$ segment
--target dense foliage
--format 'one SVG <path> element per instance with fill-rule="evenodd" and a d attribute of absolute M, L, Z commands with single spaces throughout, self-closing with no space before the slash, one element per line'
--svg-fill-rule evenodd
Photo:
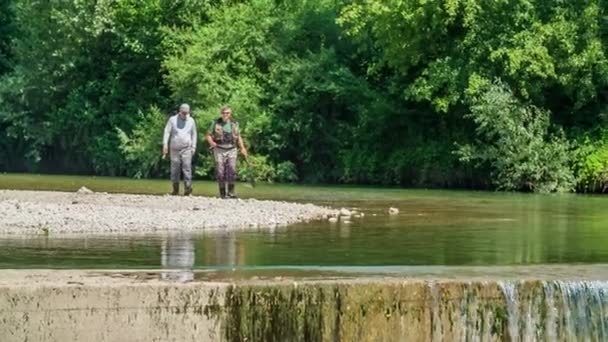
<path fill-rule="evenodd" d="M 0 0 L 0 170 L 156 177 L 167 175 L 168 162 L 160 158 L 162 126 L 182 101 L 192 104 L 201 142 L 195 161 L 196 176 L 211 179 L 214 165 L 203 140 L 205 132 L 223 104 L 230 104 L 253 154 L 240 175 L 270 181 L 390 184 L 405 186 L 491 188 L 542 192 L 563 191 L 606 191 L 608 187 L 608 110 L 607 6 L 600 0 L 550 2 L 535 0 L 491 1 L 465 0 L 368 0 L 364 1 L 312 0 L 298 2 L 271 0 L 231 1 L 227 0 L 73 1 Z"/>

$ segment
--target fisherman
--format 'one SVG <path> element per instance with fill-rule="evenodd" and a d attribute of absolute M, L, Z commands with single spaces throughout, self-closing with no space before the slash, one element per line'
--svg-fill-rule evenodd
<path fill-rule="evenodd" d="M 216 170 L 216 177 L 219 187 L 219 194 L 221 198 L 236 198 L 235 190 L 237 151 L 237 145 L 245 158 L 249 155 L 240 134 L 238 122 L 231 119 L 232 110 L 228 105 L 221 108 L 221 116 L 212 122 L 208 130 L 206 138 L 213 151 L 214 155 Z"/>
<path fill-rule="evenodd" d="M 192 158 L 196 151 L 197 137 L 196 124 L 190 114 L 190 106 L 185 103 L 180 106 L 178 113 L 169 118 L 165 127 L 163 139 L 163 158 L 170 154 L 171 168 L 170 176 L 173 189 L 171 195 L 178 195 L 179 191 L 180 173 L 182 173 L 185 186 L 184 195 L 188 196 L 192 194 Z"/>

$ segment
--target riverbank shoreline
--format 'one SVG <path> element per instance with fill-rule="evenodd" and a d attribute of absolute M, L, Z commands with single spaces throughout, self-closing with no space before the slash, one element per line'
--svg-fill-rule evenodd
<path fill-rule="evenodd" d="M 73 192 L 10 190 L 0 190 L 0 234 L 30 235 L 35 234 L 70 234 L 89 233 L 112 234 L 147 233 L 173 233 L 270 228 L 317 220 L 324 220 L 339 215 L 339 210 L 310 204 L 304 204 L 281 201 L 246 199 L 225 199 L 197 196 L 164 196 L 94 192 L 85 190 Z"/>

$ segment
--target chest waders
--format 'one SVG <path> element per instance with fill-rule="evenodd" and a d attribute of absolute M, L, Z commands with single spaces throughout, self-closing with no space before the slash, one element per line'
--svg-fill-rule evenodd
<path fill-rule="evenodd" d="M 172 195 L 179 195 L 179 183 L 181 176 L 183 176 L 184 186 L 184 195 L 187 196 L 192 193 L 192 170 L 191 166 L 192 162 L 192 148 L 187 148 L 180 150 L 170 150 L 171 168 L 171 177 L 173 189 Z"/>
<path fill-rule="evenodd" d="M 235 190 L 237 151 L 236 143 L 239 137 L 238 123 L 230 120 L 230 133 L 224 130 L 225 124 L 221 118 L 215 121 L 212 133 L 212 137 L 217 146 L 213 149 L 216 168 L 216 177 L 218 184 L 220 198 L 236 198 Z"/>
<path fill-rule="evenodd" d="M 172 195 L 178 195 L 180 178 L 183 178 L 184 184 L 184 195 L 189 196 L 192 192 L 192 163 L 193 153 L 196 147 L 196 126 L 194 120 L 189 117 L 184 118 L 177 114 L 169 119 L 165 128 L 163 143 L 169 150 L 170 162 L 170 176 L 172 184 Z"/>

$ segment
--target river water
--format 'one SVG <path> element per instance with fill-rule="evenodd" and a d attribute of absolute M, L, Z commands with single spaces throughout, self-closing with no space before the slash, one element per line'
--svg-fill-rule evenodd
<path fill-rule="evenodd" d="M 245 197 L 266 198 L 276 198 L 356 209 L 365 216 L 351 218 L 349 223 L 314 222 L 267 230 L 210 232 L 191 235 L 77 236 L 58 235 L 17 237 L 9 235 L 0 236 L 0 268 L 182 268 L 205 269 L 211 268 L 302 267 L 369 267 L 450 265 L 461 266 L 564 264 L 608 264 L 608 200 L 600 196 L 558 195 L 541 195 L 454 191 L 432 191 L 336 187 L 308 188 L 297 186 L 268 186 L 259 190 L 248 189 Z M 399 208 L 398 215 L 388 215 L 388 207 Z"/>

